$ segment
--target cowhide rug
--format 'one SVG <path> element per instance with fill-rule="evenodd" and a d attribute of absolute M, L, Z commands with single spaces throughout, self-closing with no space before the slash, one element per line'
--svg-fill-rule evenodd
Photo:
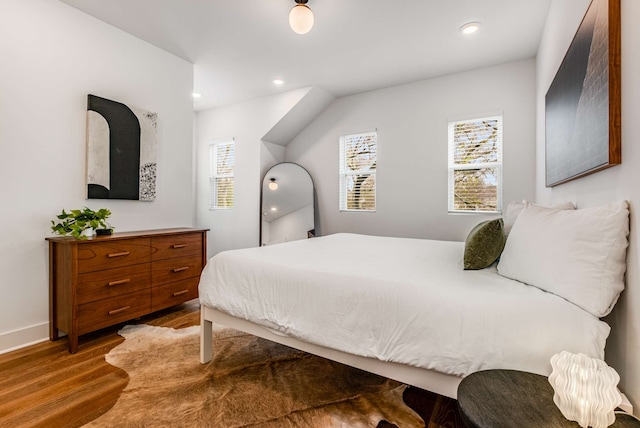
<path fill-rule="evenodd" d="M 125 326 L 119 333 L 126 339 L 106 356 L 107 362 L 126 371 L 131 379 L 112 409 L 86 426 L 93 427 L 298 427 L 388 427 L 390 423 L 402 427 L 425 427 L 425 421 L 402 401 L 404 385 L 394 381 L 299 351 L 231 329 L 215 328 L 214 333 L 214 359 L 206 365 L 199 364 L 199 326 L 176 330 L 169 328 L 144 325 Z"/>

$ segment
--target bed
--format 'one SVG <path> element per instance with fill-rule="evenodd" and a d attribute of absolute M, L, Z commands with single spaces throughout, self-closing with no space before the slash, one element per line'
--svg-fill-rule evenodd
<path fill-rule="evenodd" d="M 554 278 L 566 282 L 562 273 L 554 270 L 553 263 L 566 266 L 572 263 L 544 247 L 529 243 L 527 249 L 535 260 L 551 257 L 548 279 L 553 283 L 534 286 L 505 276 L 518 265 L 504 253 L 504 273 L 496 263 L 482 270 L 466 270 L 462 268 L 465 243 L 362 235 L 343 233 L 270 246 L 221 252 L 210 259 L 202 273 L 199 289 L 201 305 L 201 363 L 212 359 L 212 323 L 221 324 L 447 396 L 455 398 L 458 384 L 464 376 L 479 370 L 497 368 L 515 369 L 547 375 L 551 372 L 550 356 L 563 350 L 604 360 L 604 347 L 611 328 L 599 318 L 612 309 L 621 290 L 620 256 L 624 265 L 628 228 L 628 209 L 626 203 L 615 209 L 621 227 L 612 227 L 609 212 L 604 213 L 606 227 L 612 230 L 609 237 L 594 232 L 592 223 L 584 225 L 598 245 L 606 247 L 609 255 L 605 264 L 616 258 L 613 291 L 607 294 L 598 288 L 598 310 L 581 300 L 587 283 L 578 275 L 581 296 L 572 300 L 569 292 L 552 292 Z M 526 208 L 520 216 L 530 218 L 515 223 L 505 249 L 517 248 L 522 236 L 547 234 L 570 244 L 553 246 L 572 257 L 574 243 L 583 252 L 584 242 L 577 242 L 568 225 L 580 225 L 579 216 L 560 214 L 556 231 L 535 209 Z M 607 238 L 617 242 L 616 252 L 606 245 Z M 597 263 L 593 268 L 599 272 L 608 268 Z M 578 264 L 585 275 L 593 275 L 583 265 Z M 537 221 L 545 227 L 536 232 Z M 590 219 L 594 213 L 580 213 Z"/>

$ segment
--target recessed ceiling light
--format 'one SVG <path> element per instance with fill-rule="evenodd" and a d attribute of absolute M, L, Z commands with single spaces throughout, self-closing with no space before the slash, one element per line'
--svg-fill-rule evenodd
<path fill-rule="evenodd" d="M 460 27 L 460 32 L 466 35 L 469 35 L 474 33 L 478 31 L 481 25 L 479 22 L 469 22 Z"/>
<path fill-rule="evenodd" d="M 271 211 L 275 211 L 273 212 L 277 211 L 277 208 L 276 207 L 271 207 Z"/>
<path fill-rule="evenodd" d="M 199 93 L 194 92 L 193 94 L 192 92 L 192 97 L 195 99 L 200 98 L 203 96 Z"/>
<path fill-rule="evenodd" d="M 274 78 L 273 83 L 277 85 L 281 85 L 284 84 L 284 81 L 280 79 L 275 79 Z"/>

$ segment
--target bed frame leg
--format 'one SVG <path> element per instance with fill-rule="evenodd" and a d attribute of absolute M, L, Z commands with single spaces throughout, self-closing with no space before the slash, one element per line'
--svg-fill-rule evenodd
<path fill-rule="evenodd" d="M 201 306 L 201 322 L 200 351 L 200 362 L 203 364 L 207 363 L 212 360 L 213 353 L 212 334 L 212 322 L 205 319 L 205 308 Z"/>

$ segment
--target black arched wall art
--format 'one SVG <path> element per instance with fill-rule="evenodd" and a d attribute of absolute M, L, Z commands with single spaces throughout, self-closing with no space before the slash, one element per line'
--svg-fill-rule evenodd
<path fill-rule="evenodd" d="M 545 106 L 545 157 L 546 187 L 552 187 L 621 163 L 621 101 L 620 42 L 621 38 L 620 19 L 620 0 L 592 0 L 586 13 L 546 95 Z"/>
<path fill-rule="evenodd" d="M 155 200 L 156 186 L 157 114 L 146 111 L 93 95 L 88 95 L 87 116 L 87 199 L 117 199 L 151 201 Z"/>

